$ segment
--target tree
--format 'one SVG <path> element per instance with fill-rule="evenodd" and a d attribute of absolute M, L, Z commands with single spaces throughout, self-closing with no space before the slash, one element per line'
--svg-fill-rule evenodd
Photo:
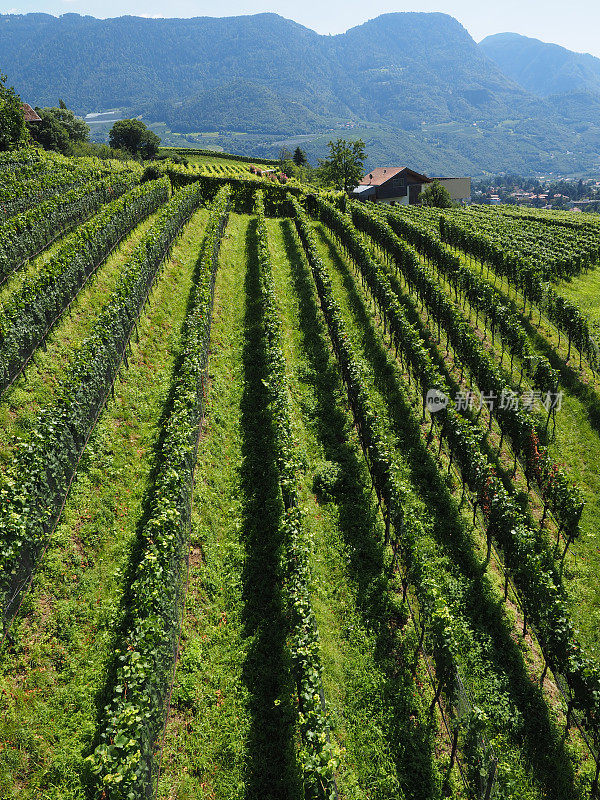
<path fill-rule="evenodd" d="M 109 134 L 109 143 L 112 148 L 119 149 L 125 149 L 134 156 L 138 156 L 146 160 L 155 158 L 158 152 L 161 139 L 146 127 L 142 121 L 135 119 L 126 119 L 114 123 Z"/>
<path fill-rule="evenodd" d="M 303 166 L 308 163 L 305 152 L 298 146 L 295 150 L 293 156 L 293 161 L 296 166 Z"/>
<path fill-rule="evenodd" d="M 64 101 L 59 100 L 60 107 L 54 107 L 36 108 L 36 111 L 41 118 L 42 122 L 29 123 L 28 127 L 33 140 L 48 150 L 54 150 L 66 154 L 70 154 L 74 143 L 88 142 L 90 128 L 82 119 L 75 116 L 74 112 L 68 109 Z"/>
<path fill-rule="evenodd" d="M 420 200 L 422 205 L 443 208 L 450 208 L 454 205 L 450 194 L 448 191 L 440 182 L 434 179 L 434 181 L 420 194 Z"/>
<path fill-rule="evenodd" d="M 27 129 L 24 117 L 21 99 L 15 92 L 13 88 L 6 88 L 6 76 L 0 73 L 0 151 L 12 150 L 24 145 L 28 139 Z"/>
<path fill-rule="evenodd" d="M 292 154 L 290 150 L 284 147 L 282 147 L 279 152 L 279 170 L 285 173 L 287 165 L 292 161 Z"/>
<path fill-rule="evenodd" d="M 62 106 L 58 107 L 44 108 L 39 112 L 42 117 L 47 116 L 51 116 L 60 124 L 64 127 L 71 142 L 83 142 L 89 140 L 90 129 L 83 119 L 75 116 L 74 112 L 68 109 L 61 99 Z"/>
<path fill-rule="evenodd" d="M 328 159 L 320 160 L 321 169 L 326 181 L 339 189 L 348 192 L 359 184 L 364 174 L 365 144 L 361 139 L 350 141 L 343 139 L 328 142 L 330 154 Z"/>
<path fill-rule="evenodd" d="M 43 109 L 36 108 L 36 111 L 41 118 L 40 122 L 31 122 L 27 124 L 32 140 L 40 145 L 45 149 L 67 154 L 70 152 L 70 142 L 67 130 L 53 115 L 45 113 Z"/>

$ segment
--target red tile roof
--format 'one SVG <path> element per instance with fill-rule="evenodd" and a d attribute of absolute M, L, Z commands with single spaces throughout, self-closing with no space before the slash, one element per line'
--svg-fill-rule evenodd
<path fill-rule="evenodd" d="M 426 183 L 431 182 L 431 179 L 406 167 L 392 168 L 375 168 L 361 180 L 360 185 L 368 185 L 379 186 L 386 182 L 397 174 L 405 171 L 415 178 L 415 182 L 419 182 Z"/>
<path fill-rule="evenodd" d="M 28 122 L 41 121 L 41 118 L 30 105 L 26 103 L 22 103 L 22 106 L 25 119 Z"/>

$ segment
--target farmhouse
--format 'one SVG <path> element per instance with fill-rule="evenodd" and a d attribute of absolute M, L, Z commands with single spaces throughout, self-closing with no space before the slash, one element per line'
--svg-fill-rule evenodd
<path fill-rule="evenodd" d="M 353 193 L 359 199 L 394 205 L 399 204 L 405 205 L 418 203 L 420 194 L 423 188 L 435 180 L 405 167 L 387 168 L 377 168 L 365 175 Z M 471 190 L 471 178 L 434 178 L 439 182 L 447 188 L 453 200 L 460 201 L 470 200 Z"/>

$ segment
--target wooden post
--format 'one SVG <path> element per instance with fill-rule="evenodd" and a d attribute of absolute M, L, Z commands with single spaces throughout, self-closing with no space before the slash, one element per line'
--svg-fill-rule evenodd
<path fill-rule="evenodd" d="M 573 701 L 572 699 L 568 702 L 566 718 L 565 733 L 570 730 L 571 722 L 571 716 L 573 708 Z"/>
<path fill-rule="evenodd" d="M 590 798 L 597 798 L 598 783 L 600 774 L 600 759 L 596 761 L 596 767 L 594 780 L 593 780 L 590 793 Z"/>
<path fill-rule="evenodd" d="M 452 769 L 456 755 L 457 748 L 458 742 L 458 727 L 455 727 L 453 734 L 452 748 L 449 768 L 449 772 Z"/>

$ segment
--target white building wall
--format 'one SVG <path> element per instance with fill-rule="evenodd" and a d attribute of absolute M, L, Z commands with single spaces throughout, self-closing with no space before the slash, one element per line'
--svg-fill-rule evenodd
<path fill-rule="evenodd" d="M 439 183 L 445 187 L 450 194 L 453 201 L 470 201 L 471 197 L 471 177 L 464 177 L 462 178 L 435 178 Z"/>
<path fill-rule="evenodd" d="M 404 196 L 387 198 L 381 199 L 377 199 L 376 203 L 382 204 L 386 204 L 390 205 L 393 203 L 396 205 L 409 205 L 409 200 L 408 193 Z"/>

